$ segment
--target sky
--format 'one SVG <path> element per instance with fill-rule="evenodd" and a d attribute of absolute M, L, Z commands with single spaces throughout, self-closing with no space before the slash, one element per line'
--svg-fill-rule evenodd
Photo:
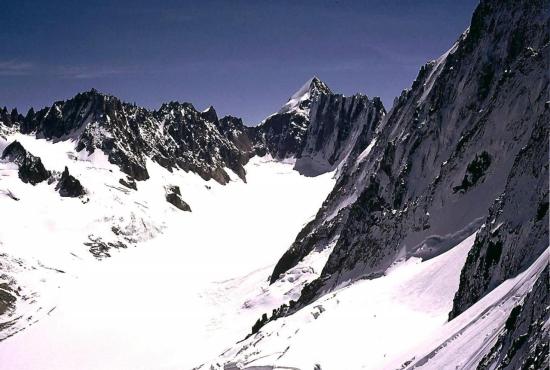
<path fill-rule="evenodd" d="M 200 111 L 213 104 L 220 116 L 229 114 L 240 117 L 252 126 L 279 109 L 304 82 L 315 75 L 328 84 L 334 92 L 350 95 L 357 93 L 381 97 L 387 110 L 403 89 L 410 87 L 421 65 L 445 52 L 468 26 L 478 0 L 312 0 L 274 1 L 248 0 L 192 1 L 92 0 L 86 1 L 62 0 L 2 1 L 0 40 L 0 106 L 17 107 L 23 114 L 31 106 L 38 109 L 92 88 L 152 109 L 172 100 L 191 102 Z"/>

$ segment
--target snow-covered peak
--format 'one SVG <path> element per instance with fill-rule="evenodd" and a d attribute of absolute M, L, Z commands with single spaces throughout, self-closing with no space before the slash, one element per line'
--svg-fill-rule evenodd
<path fill-rule="evenodd" d="M 306 113 L 308 112 L 311 99 L 324 94 L 331 94 L 332 92 L 328 86 L 318 78 L 314 76 L 304 83 L 301 88 L 294 93 L 285 105 L 280 109 L 278 113 L 287 113 L 293 111 L 300 113 Z"/>
<path fill-rule="evenodd" d="M 318 77 L 314 76 L 308 81 L 309 83 L 309 90 L 311 95 L 328 94 L 332 94 L 332 92 L 326 83 L 320 80 Z"/>

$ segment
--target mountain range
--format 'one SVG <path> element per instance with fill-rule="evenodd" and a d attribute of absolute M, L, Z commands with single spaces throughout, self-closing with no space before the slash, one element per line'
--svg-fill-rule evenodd
<path fill-rule="evenodd" d="M 203 192 L 215 191 L 214 206 L 238 184 L 255 190 L 250 174 L 258 167 L 275 166 L 272 175 L 289 170 L 305 184 L 303 189 L 288 189 L 300 198 L 310 191 L 322 202 L 312 217 L 297 220 L 303 227 L 278 227 L 285 215 L 272 215 L 270 229 L 293 239 L 266 269 L 235 280 L 224 280 L 223 288 L 209 295 L 221 308 L 226 298 L 246 320 L 212 358 L 192 365 L 202 369 L 365 368 L 410 369 L 418 368 L 543 369 L 549 364 L 548 176 L 550 104 L 550 2 L 546 0 L 480 0 L 468 28 L 442 56 L 422 66 L 411 87 L 404 90 L 387 112 L 379 98 L 362 95 L 345 96 L 335 93 L 316 76 L 309 80 L 277 111 L 253 127 L 234 116 L 219 117 L 213 107 L 200 112 L 191 103 L 169 102 L 152 111 L 93 89 L 37 111 L 0 110 L 0 200 L 2 207 L 0 242 L 0 335 L 6 347 L 42 322 L 57 305 L 43 301 L 41 279 L 57 284 L 58 274 L 78 275 L 78 265 L 67 260 L 88 253 L 95 264 L 124 259 L 128 248 L 147 249 L 142 245 L 166 235 L 184 235 L 186 222 L 201 215 Z M 216 255 L 218 248 L 229 248 L 230 266 L 261 252 L 239 252 L 236 245 L 205 245 L 187 246 Z M 26 231 L 45 238 L 39 250 L 18 251 L 29 241 L 20 235 Z M 233 226 L 224 230 L 240 238 L 251 230 L 242 220 L 219 220 Z M 51 219 L 65 220 L 65 216 L 47 212 L 58 205 L 81 221 L 68 221 L 63 227 L 51 226 Z M 217 233 L 220 227 L 215 221 L 197 226 L 197 244 L 210 239 L 202 234 Z M 198 279 L 208 279 L 209 255 L 183 254 L 206 270 Z M 262 189 L 264 200 L 282 190 L 272 186 Z M 317 181 L 326 181 L 332 190 L 316 192 Z M 233 211 L 250 201 L 244 190 Z M 254 242 L 259 250 L 270 235 L 264 235 Z M 287 213 L 299 212 L 300 204 L 288 204 Z M 55 239 L 67 240 L 53 253 Z M 413 322 L 426 324 L 425 336 Z M 401 313 L 396 306 L 411 308 Z"/>

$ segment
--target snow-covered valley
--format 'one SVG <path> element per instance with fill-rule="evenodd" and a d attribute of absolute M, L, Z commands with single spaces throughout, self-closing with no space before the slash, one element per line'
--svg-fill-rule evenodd
<path fill-rule="evenodd" d="M 287 297 L 285 291 L 263 294 L 273 263 L 291 242 L 304 223 L 314 215 L 334 182 L 332 172 L 310 179 L 292 170 L 292 163 L 275 162 L 268 157 L 255 157 L 247 166 L 247 184 L 236 177 L 225 186 L 182 171 L 169 172 L 153 163 L 148 164 L 151 179 L 138 185 L 138 191 L 129 191 L 118 184 L 119 170 L 99 156 L 74 160 L 76 156 L 70 142 L 51 143 L 18 134 L 15 139 L 21 141 L 29 151 L 45 159 L 45 166 L 61 170 L 66 164 L 90 191 L 87 200 L 59 198 L 52 185 L 42 184 L 35 187 L 21 182 L 9 164 L 2 164 L 0 185 L 5 192 L 8 188 L 19 200 L 15 209 L 9 196 L 1 196 L 2 209 L 13 209 L 18 214 L 2 212 L 0 223 L 14 226 L 0 230 L 3 250 L 10 258 L 20 258 L 33 269 L 26 274 L 18 274 L 19 279 L 29 276 L 24 288 L 37 293 L 30 303 L 11 317 L 22 315 L 26 318 L 14 324 L 14 329 L 32 325 L 0 345 L 0 362 L 12 368 L 78 368 L 82 369 L 163 368 L 173 364 L 180 368 L 188 368 L 220 353 L 228 344 L 243 338 L 259 315 L 297 296 Z M 114 236 L 110 226 L 113 221 L 122 228 L 131 229 L 136 247 L 111 251 L 112 257 L 97 261 L 83 244 L 90 233 L 107 241 Z M 183 197 L 190 205 L 193 212 L 182 212 L 164 200 L 164 185 L 180 185 Z"/>
<path fill-rule="evenodd" d="M 188 102 L 171 101 L 150 109 L 92 89 L 24 115 L 14 109 L 0 108 L 0 369 L 34 369 L 355 370 L 469 369 L 484 370 L 548 369 L 550 349 L 549 208 L 549 163 L 550 81 L 548 70 L 550 51 L 550 0 L 480 1 L 467 28 L 444 54 L 420 67 L 417 77 L 387 111 L 380 98 L 357 93 L 349 97 L 335 92 L 316 76 L 309 79 L 284 105 L 255 126 L 229 114 L 220 118 L 213 106 L 201 111 Z"/>
<path fill-rule="evenodd" d="M 42 157 L 47 167 L 55 169 L 68 166 L 88 190 L 87 198 L 60 199 L 51 184 L 22 184 L 10 163 L 0 163 L 3 210 L 0 223 L 13 225 L 0 231 L 4 261 L 21 261 L 21 271 L 12 270 L 27 297 L 9 319 L 16 319 L 5 333 L 21 331 L 0 343 L 1 366 L 16 369 L 190 369 L 203 364 L 200 368 L 287 368 L 310 369 L 318 365 L 325 369 L 398 369 L 406 365 L 442 369 L 455 361 L 447 357 L 460 350 L 464 363 L 478 362 L 477 348 L 493 344 L 512 308 L 523 299 L 546 264 L 547 252 L 525 274 L 505 283 L 457 319 L 447 322 L 462 267 L 476 237 L 474 233 L 442 255 L 425 261 L 415 257 L 397 262 L 381 278 L 346 284 L 290 316 L 268 323 L 257 333 L 245 339 L 256 319 L 285 303 L 299 298 L 303 284 L 318 277 L 332 246 L 311 255 L 271 286 L 267 283 L 275 260 L 292 242 L 295 234 L 311 219 L 334 184 L 334 173 L 305 178 L 293 169 L 293 161 L 276 161 L 269 157 L 254 157 L 246 166 L 247 184 L 236 176 L 226 186 L 183 171 L 170 172 L 152 162 L 147 165 L 152 178 L 138 184 L 138 191 L 128 191 L 116 182 L 123 174 L 100 154 L 84 157 L 74 152 L 72 142 L 53 143 L 16 133 L 11 139 L 20 141 L 30 151 Z M 112 224 L 132 236 L 134 243 L 127 248 L 109 249 L 110 258 L 95 259 L 84 242 L 94 239 L 108 240 L 114 236 Z M 182 212 L 167 202 L 163 197 L 166 185 L 179 185 L 193 212 Z"/>

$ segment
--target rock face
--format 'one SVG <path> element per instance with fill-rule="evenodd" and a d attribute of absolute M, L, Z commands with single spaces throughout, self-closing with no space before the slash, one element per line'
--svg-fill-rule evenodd
<path fill-rule="evenodd" d="M 50 177 L 51 173 L 47 170 L 45 168 L 40 158 L 35 156 L 28 152 L 26 150 L 18 141 L 14 141 L 3 150 L 2 159 L 6 159 L 13 162 L 19 166 L 18 174 L 20 179 L 24 182 L 34 185 L 46 180 Z"/>
<path fill-rule="evenodd" d="M 191 212 L 191 208 L 190 207 L 187 203 L 182 200 L 180 188 L 177 186 L 169 186 L 166 190 L 166 200 L 177 208 L 183 211 Z"/>
<path fill-rule="evenodd" d="M 334 246 L 320 277 L 303 290 L 297 309 L 340 284 L 383 273 L 396 259 L 411 256 L 432 257 L 446 250 L 450 240 L 460 240 L 485 225 L 469 257 L 453 312 L 460 312 L 485 294 L 501 281 L 520 272 L 548 246 L 547 196 L 548 192 L 548 152 L 547 137 L 549 82 L 548 72 L 550 45 L 548 5 L 546 1 L 482 1 L 474 13 L 471 26 L 446 54 L 422 67 L 411 88 L 403 92 L 390 111 L 374 130 L 372 140 L 360 140 L 341 165 L 341 173 L 333 190 L 314 219 L 298 235 L 295 242 L 276 265 L 271 278 L 272 282 L 312 251 Z M 499 248 L 492 246 L 499 239 Z"/>
<path fill-rule="evenodd" d="M 70 175 L 67 167 L 65 167 L 60 179 L 55 189 L 57 190 L 62 197 L 79 197 L 85 195 L 86 193 L 84 189 L 79 180 L 74 177 Z"/>
<path fill-rule="evenodd" d="M 457 316 L 499 284 L 523 270 L 536 260 L 549 245 L 548 234 L 548 153 L 548 141 L 549 133 L 548 124 L 550 117 L 548 111 L 539 118 L 526 146 L 522 148 L 515 160 L 504 190 L 491 207 L 482 229 L 478 234 L 461 274 L 460 288 L 455 297 L 453 309 L 450 315 L 451 319 Z"/>
<path fill-rule="evenodd" d="M 7 108 L 3 107 L 0 111 L 0 121 L 4 126 L 11 127 L 18 126 L 20 121 L 21 123 L 24 119 L 24 116 L 18 113 L 17 109 L 15 108 L 10 111 L 12 112 L 9 112 Z"/>
<path fill-rule="evenodd" d="M 207 114 L 196 111 L 191 104 L 169 103 L 162 106 L 160 110 L 154 113 L 157 120 L 163 127 L 161 136 L 164 143 L 156 148 L 157 154 L 153 155 L 153 159 L 168 168 L 177 167 L 197 173 L 205 179 L 213 179 L 223 184 L 229 182 L 229 177 L 224 168 L 230 168 L 244 180 L 245 172 L 243 167 L 250 157 L 250 153 L 240 151 L 235 144 L 218 130 L 218 122 L 215 114 Z M 206 117 L 215 121 L 208 121 Z"/>
<path fill-rule="evenodd" d="M 525 369 L 539 369 L 548 368 L 549 358 L 550 336 L 548 324 L 550 317 L 550 299 L 549 268 L 547 267 L 537 280 L 532 290 L 526 297 L 523 303 L 515 307 L 508 318 L 503 331 L 495 344 L 486 356 L 482 359 L 477 368 L 479 370 L 497 369 L 502 370 Z"/>
<path fill-rule="evenodd" d="M 349 156 L 356 147 L 366 147 L 374 136 L 375 130 L 386 112 L 379 98 L 369 100 L 367 96 L 359 94 L 349 97 L 337 94 L 322 94 L 312 103 L 310 115 L 310 123 L 307 130 L 302 150 L 297 160 L 295 167 L 300 173 L 310 176 L 315 176 L 322 173 L 332 171 Z"/>
<path fill-rule="evenodd" d="M 367 145 L 373 137 L 374 131 L 386 112 L 379 98 L 370 99 L 366 96 L 359 94 L 349 97 L 333 93 L 324 82 L 315 77 L 305 83 L 278 112 L 270 116 L 261 124 L 257 128 L 258 134 L 268 153 L 277 159 L 296 158 L 295 169 L 306 176 L 315 176 L 333 170 L 347 158 L 356 146 Z"/>
<path fill-rule="evenodd" d="M 282 159 L 292 157 L 297 157 L 301 152 L 309 123 L 308 117 L 304 115 L 290 112 L 271 115 L 260 127 L 260 131 L 264 141 L 267 150 L 275 159 Z"/>
<path fill-rule="evenodd" d="M 276 159 L 294 158 L 299 157 L 304 147 L 307 134 L 307 130 L 310 123 L 310 110 L 312 103 L 323 96 L 333 94 L 329 87 L 315 76 L 304 84 L 298 91 L 294 93 L 286 104 L 276 113 L 270 116 L 256 128 L 268 152 Z"/>

